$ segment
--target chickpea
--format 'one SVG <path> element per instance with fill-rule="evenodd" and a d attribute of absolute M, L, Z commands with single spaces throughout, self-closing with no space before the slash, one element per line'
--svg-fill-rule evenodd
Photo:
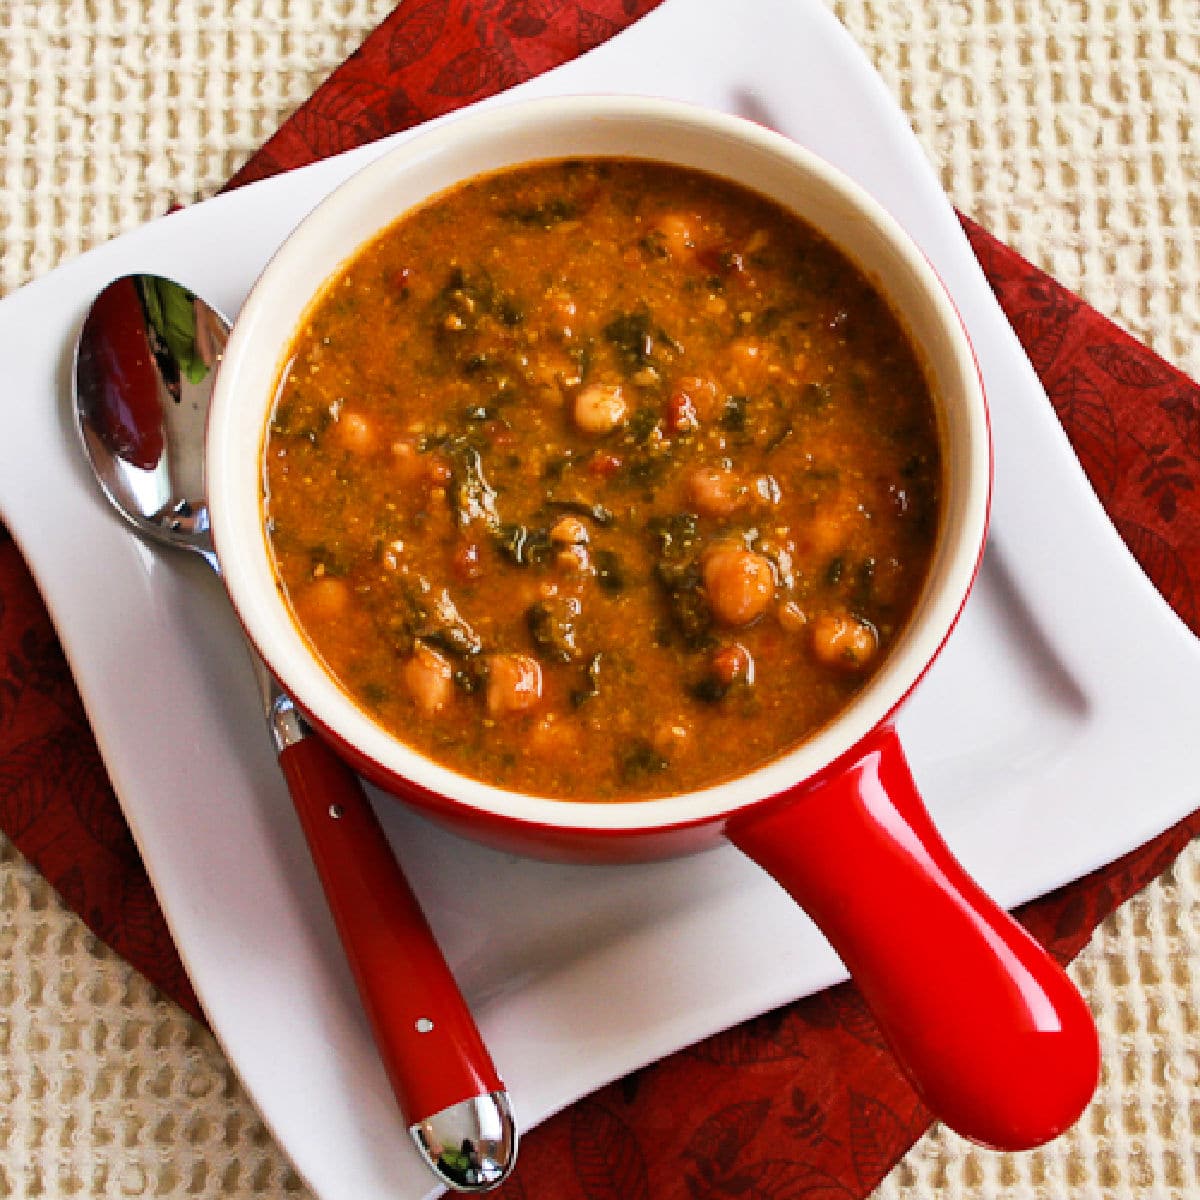
<path fill-rule="evenodd" d="M 576 425 L 585 433 L 598 436 L 609 433 L 624 423 L 628 408 L 621 386 L 616 384 L 593 383 L 581 389 L 575 396 L 572 410 Z"/>
<path fill-rule="evenodd" d="M 862 670 L 873 660 L 878 649 L 878 636 L 872 624 L 845 614 L 824 612 L 812 622 L 812 646 L 815 657 L 824 665 L 849 670 Z"/>
<path fill-rule="evenodd" d="M 316 622 L 321 622 L 336 619 L 344 615 L 350 606 L 351 594 L 349 585 L 341 578 L 323 576 L 313 581 L 304 591 L 298 603 L 306 619 Z"/>
<path fill-rule="evenodd" d="M 413 485 L 423 480 L 425 475 L 425 463 L 413 439 L 402 438 L 395 441 L 391 447 L 392 462 L 397 482 L 402 486 Z"/>
<path fill-rule="evenodd" d="M 543 756 L 551 756 L 568 752 L 577 752 L 579 741 L 579 729 L 554 713 L 548 713 L 536 721 L 529 732 L 527 744 L 532 753 Z"/>
<path fill-rule="evenodd" d="M 691 737 L 691 729 L 689 723 L 682 717 L 672 718 L 661 718 L 654 724 L 650 738 L 653 748 L 661 755 L 668 757 L 685 750 Z"/>
<path fill-rule="evenodd" d="M 452 697 L 453 685 L 453 674 L 451 664 L 442 654 L 421 642 L 417 642 L 413 654 L 401 665 L 401 675 L 404 685 L 417 707 L 425 713 L 431 715 L 440 711 L 448 705 Z"/>
<path fill-rule="evenodd" d="M 768 348 L 758 341 L 750 338 L 741 338 L 729 345 L 727 354 L 731 378 L 740 386 L 750 386 L 760 381 L 766 373 L 770 360 Z"/>
<path fill-rule="evenodd" d="M 792 599 L 781 604 L 776 611 L 776 618 L 781 628 L 790 633 L 797 633 L 804 629 L 808 623 L 807 616 L 802 608 Z"/>
<path fill-rule="evenodd" d="M 549 535 L 551 542 L 563 546 L 575 546 L 587 544 L 590 539 L 588 530 L 584 522 L 577 517 L 569 514 L 561 517 L 550 530 Z"/>
<path fill-rule="evenodd" d="M 833 556 L 846 544 L 851 532 L 845 513 L 819 508 L 813 516 L 803 527 L 801 536 L 806 550 L 813 556 Z"/>
<path fill-rule="evenodd" d="M 795 533 L 799 549 L 808 558 L 829 558 L 843 551 L 856 531 L 867 519 L 854 488 L 842 486 L 820 498 L 812 516 L 796 527 Z"/>
<path fill-rule="evenodd" d="M 775 587 L 774 574 L 768 558 L 748 550 L 730 546 L 716 548 L 703 559 L 701 566 L 702 577 L 714 617 L 722 624 L 735 627 L 748 625 L 758 619 L 773 602 Z"/>
<path fill-rule="evenodd" d="M 747 648 L 741 644 L 736 642 L 716 648 L 711 657 L 710 666 L 714 678 L 726 687 L 738 682 L 752 686 L 755 676 L 755 663 L 753 657 Z"/>
<path fill-rule="evenodd" d="M 449 483 L 453 476 L 453 470 L 447 458 L 440 454 L 425 455 L 424 474 L 425 478 L 432 488 Z"/>
<path fill-rule="evenodd" d="M 555 561 L 558 567 L 565 571 L 577 574 L 585 574 L 591 572 L 591 558 L 585 544 L 564 545 L 555 556 Z"/>
<path fill-rule="evenodd" d="M 739 475 L 731 470 L 720 468 L 696 467 L 688 476 L 686 482 L 686 492 L 689 500 L 701 515 L 720 517 L 730 516 L 742 506 L 746 499 L 747 491 Z"/>
<path fill-rule="evenodd" d="M 333 426 L 333 436 L 336 443 L 344 449 L 356 455 L 364 455 L 370 453 L 376 446 L 376 431 L 374 425 L 363 416 L 355 412 L 341 411 Z"/>
<path fill-rule="evenodd" d="M 682 395 L 688 398 L 694 408 L 701 423 L 709 423 L 721 417 L 723 402 L 718 385 L 712 379 L 696 376 L 686 376 L 679 379 L 676 385 L 675 394 Z"/>
<path fill-rule="evenodd" d="M 662 215 L 655 227 L 671 256 L 677 259 L 687 259 L 691 257 L 698 243 L 698 235 L 699 217 L 680 213 L 671 213 Z"/>
<path fill-rule="evenodd" d="M 531 656 L 513 653 L 489 655 L 487 660 L 488 672 L 486 691 L 486 707 L 491 716 L 500 716 L 527 711 L 533 708 L 540 702 L 542 694 L 542 673 L 540 663 Z"/>

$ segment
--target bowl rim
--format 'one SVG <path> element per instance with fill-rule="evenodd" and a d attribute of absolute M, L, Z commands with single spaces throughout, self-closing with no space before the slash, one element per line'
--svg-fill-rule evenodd
<path fill-rule="evenodd" d="M 215 383 L 206 441 L 206 483 L 213 537 L 227 590 L 246 634 L 272 671 L 316 726 L 371 765 L 371 775 L 456 808 L 513 823 L 594 833 L 662 830 L 714 821 L 822 776 L 877 728 L 890 720 L 929 668 L 955 624 L 978 570 L 987 528 L 992 486 L 991 436 L 982 379 L 963 321 L 929 261 L 894 218 L 859 184 L 799 144 L 752 121 L 689 103 L 643 96 L 581 95 L 509 101 L 456 114 L 402 142 L 348 178 L 303 219 L 274 254 L 254 285 L 233 327 Z M 858 234 L 887 248 L 897 277 L 928 310 L 923 317 L 943 344 L 936 365 L 958 400 L 939 399 L 940 417 L 952 424 L 950 452 L 961 460 L 945 489 L 941 531 L 919 612 L 863 691 L 836 718 L 794 748 L 734 779 L 682 794 L 634 801 L 594 802 L 534 796 L 485 783 L 441 765 L 384 731 L 355 703 L 319 662 L 294 624 L 274 577 L 261 518 L 262 441 L 289 342 L 304 312 L 349 255 L 342 254 L 329 271 L 314 267 L 354 231 L 357 249 L 413 204 L 400 205 L 388 220 L 361 225 L 362 214 L 405 182 L 487 155 L 512 164 L 571 155 L 518 153 L 518 147 L 566 140 L 583 146 L 637 136 L 624 156 L 683 161 L 679 152 L 646 151 L 654 136 L 709 148 L 720 161 L 705 168 L 756 190 L 766 190 L 745 176 L 746 161 L 801 182 L 838 206 Z M 252 454 L 246 443 L 251 418 L 258 423 Z M 742 156 L 738 170 L 729 170 L 729 156 Z M 487 172 L 463 169 L 461 181 Z M 834 238 L 844 252 L 855 258 L 855 250 Z"/>

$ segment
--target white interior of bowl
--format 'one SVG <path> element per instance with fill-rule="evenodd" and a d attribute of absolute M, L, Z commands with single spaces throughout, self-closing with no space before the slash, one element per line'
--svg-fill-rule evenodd
<path fill-rule="evenodd" d="M 342 185 L 295 230 L 262 274 L 236 323 L 219 375 L 209 420 L 207 485 L 215 540 L 230 596 L 252 641 L 292 694 L 327 727 L 392 773 L 470 806 L 537 824 L 587 829 L 654 828 L 706 819 L 789 787 L 848 750 L 897 706 L 935 654 L 952 626 L 973 578 L 986 527 L 990 480 L 990 450 L 985 407 L 973 354 L 953 307 L 925 258 L 879 205 L 832 168 L 786 139 L 749 122 L 677 102 L 625 97 L 572 97 L 509 104 L 454 119 L 397 147 Z M 857 701 L 842 717 L 790 753 L 732 782 L 685 795 L 635 803 L 568 803 L 504 791 L 461 776 L 407 747 L 372 723 L 319 664 L 293 623 L 276 583 L 261 521 L 262 439 L 277 380 L 293 334 L 322 285 L 367 240 L 405 211 L 461 180 L 523 161 L 595 155 L 653 158 L 724 175 L 772 197 L 816 226 L 860 265 L 888 297 L 922 352 L 939 405 L 945 458 L 943 527 L 917 617 Z"/>

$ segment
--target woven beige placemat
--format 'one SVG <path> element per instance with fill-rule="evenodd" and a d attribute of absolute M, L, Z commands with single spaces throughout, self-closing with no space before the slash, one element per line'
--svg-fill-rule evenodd
<path fill-rule="evenodd" d="M 954 203 L 1187 372 L 1200 378 L 1200 0 L 826 0 L 866 50 L 904 107 Z M 392 0 L 0 0 L 0 292 L 8 292 L 92 245 L 218 187 L 389 11 Z M 248 1199 L 306 1194 L 209 1035 L 94 939 L 7 842 L 0 839 L 0 1197 Z M 938 1129 L 923 1139 L 880 1188 L 875 1200 L 1198 1200 L 1200 1194 L 1200 851 L 1195 845 L 1169 873 L 1107 921 L 1072 971 L 1092 1002 L 1104 1043 L 1105 1075 L 1096 1101 L 1075 1130 L 1027 1156 L 991 1156 Z"/>

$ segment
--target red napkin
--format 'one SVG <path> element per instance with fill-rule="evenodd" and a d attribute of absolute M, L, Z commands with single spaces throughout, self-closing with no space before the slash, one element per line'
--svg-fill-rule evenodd
<path fill-rule="evenodd" d="M 867 1195 L 927 1126 L 930 1118 L 894 1066 L 856 989 L 847 983 L 713 1037 L 581 1100 L 525 1137 L 519 1167 L 499 1196 L 545 1200 L 853 1199 Z M 1102 502 L 1148 575 L 1192 630 L 1200 633 L 1193 580 L 1200 567 L 1200 388 L 964 217 L 966 231 Z M 0 826 L 99 936 L 193 1014 L 200 1014 L 104 771 L 49 620 L 11 540 L 0 533 Z M 481 99 L 555 66 L 607 39 L 658 4 L 651 0 L 407 0 L 234 178 L 231 187 L 298 166 Z M 1200 830 L 1200 812 L 1125 858 L 1021 910 L 1022 920 L 1062 962 L 1073 958 L 1106 915 L 1162 872 Z"/>

